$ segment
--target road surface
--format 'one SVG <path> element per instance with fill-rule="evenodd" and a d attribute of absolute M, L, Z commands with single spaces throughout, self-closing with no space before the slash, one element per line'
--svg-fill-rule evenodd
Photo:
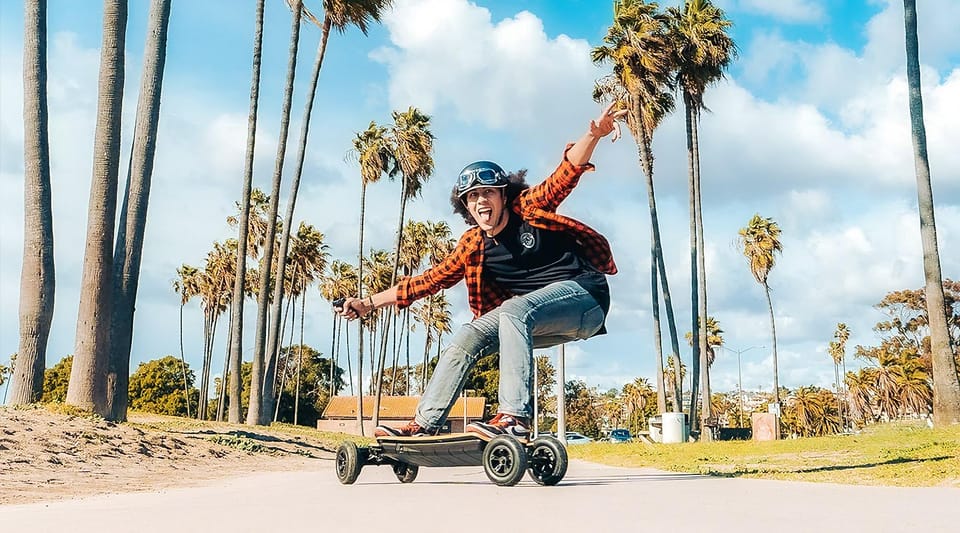
<path fill-rule="evenodd" d="M 206 486 L 149 493 L 112 494 L 73 500 L 0 507 L 0 531 L 70 533 L 227 531 L 232 532 L 452 532 L 463 533 L 499 531 L 590 532 L 682 532 L 686 531 L 787 532 L 960 532 L 960 489 L 873 487 L 695 476 L 647 469 L 615 468 L 572 460 L 567 476 L 557 487 L 542 487 L 526 478 L 516 487 L 498 487 L 487 480 L 481 467 L 423 468 L 414 484 L 400 484 L 388 467 L 365 467 L 355 485 L 339 485 L 330 461 L 322 461 L 314 471 L 271 473 L 217 481 Z"/>

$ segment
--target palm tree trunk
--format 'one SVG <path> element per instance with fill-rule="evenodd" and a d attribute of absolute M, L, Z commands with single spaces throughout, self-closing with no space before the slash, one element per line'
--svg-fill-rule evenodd
<path fill-rule="evenodd" d="M 105 0 L 100 72 L 99 76 L 97 122 L 94 146 L 94 167 L 89 200 L 86 244 L 82 275 L 74 357 L 66 403 L 105 417 L 109 416 L 106 398 L 106 376 L 109 364 L 109 320 L 112 310 L 111 282 L 118 173 L 121 134 L 120 130 L 124 79 L 124 53 L 127 12 L 127 0 Z"/>
<path fill-rule="evenodd" d="M 708 311 L 707 306 L 707 282 L 705 268 L 705 250 L 704 229 L 702 213 L 702 193 L 699 154 L 699 140 L 698 135 L 699 109 L 693 105 L 691 126 L 692 136 L 692 146 L 694 173 L 697 247 L 697 257 L 699 301 L 699 352 L 701 356 L 700 368 L 702 375 L 701 379 L 703 403 L 703 420 L 707 421 L 714 417 L 712 401 L 712 390 L 710 384 L 710 374 L 711 368 L 707 326 Z M 704 440 L 712 440 L 713 435 L 709 432 L 703 433 Z"/>
<path fill-rule="evenodd" d="M 24 244 L 20 292 L 18 364 L 13 368 L 11 405 L 29 404 L 38 401 L 42 395 L 47 346 L 54 308 L 55 284 L 54 249 L 48 132 L 46 36 L 46 0 L 27 0 L 25 4 L 23 78 L 24 152 Z"/>
<path fill-rule="evenodd" d="M 223 370 L 221 374 L 220 386 L 217 392 L 217 410 L 215 419 L 219 422 L 223 420 L 225 404 L 226 389 L 227 385 L 226 378 L 229 374 L 232 345 L 232 337 L 234 333 L 232 327 L 228 327 L 227 332 L 226 352 L 224 359 Z"/>
<path fill-rule="evenodd" d="M 403 224 L 404 220 L 407 191 L 407 183 L 406 176 L 401 174 L 401 186 L 399 218 L 395 248 L 393 272 L 392 271 L 390 286 L 395 284 L 399 268 L 400 258 L 400 252 L 403 234 Z M 386 358 L 387 344 L 386 340 L 390 329 L 389 319 L 385 321 L 383 336 L 383 340 L 380 351 L 380 370 L 377 377 L 376 395 L 374 404 L 373 423 L 374 427 L 379 424 L 379 410 L 381 399 L 381 393 L 384 369 Z M 388 313 L 388 317 L 393 313 Z"/>
<path fill-rule="evenodd" d="M 209 375 L 208 368 L 208 353 L 210 349 L 211 340 L 211 318 L 208 309 L 203 309 L 204 321 L 203 335 L 204 339 L 201 371 L 197 415 L 197 420 L 205 420 L 206 416 L 206 405 L 204 399 L 208 385 L 207 380 Z"/>
<path fill-rule="evenodd" d="M 358 370 L 357 377 L 358 381 L 357 386 L 358 391 L 357 398 L 358 405 L 357 410 L 357 416 L 358 430 L 361 436 L 364 436 L 363 419 L 363 379 L 364 331 L 363 318 L 357 320 L 358 336 Z M 360 214 L 359 237 L 358 280 L 358 298 L 363 298 L 363 248 L 366 182 L 361 179 L 361 193 Z"/>
<path fill-rule="evenodd" d="M 699 272 L 698 265 L 696 190 L 693 144 L 693 106 L 688 95 L 684 93 L 685 122 L 688 159 L 689 218 L 690 264 L 691 288 L 691 344 L 692 348 L 691 367 L 691 395 L 689 412 L 690 416 L 690 428 L 692 433 L 699 425 L 698 410 L 698 389 L 700 384 L 701 362 L 702 355 L 699 342 L 700 336 Z M 706 408 L 709 399 L 705 397 L 703 402 Z"/>
<path fill-rule="evenodd" d="M 339 328 L 344 335 L 345 333 L 345 342 L 346 358 L 348 369 L 348 374 L 350 385 L 351 391 L 351 395 L 355 395 L 354 383 L 352 369 L 352 361 L 349 348 L 349 323 L 347 328 L 344 328 L 341 320 Z"/>
<path fill-rule="evenodd" d="M 666 412 L 666 392 L 664 378 L 664 368 L 662 342 L 662 329 L 660 319 L 659 286 L 657 263 L 658 261 L 653 243 L 653 234 L 651 230 L 651 255 L 650 264 L 651 286 L 651 295 L 653 326 L 653 334 L 655 347 L 656 365 L 658 413 L 662 414 Z"/>
<path fill-rule="evenodd" d="M 270 293 L 269 286 L 274 249 L 280 189 L 290 120 L 290 110 L 295 76 L 302 5 L 301 0 L 293 0 L 293 11 L 286 83 L 282 106 L 278 146 L 267 218 L 267 230 L 261 262 L 261 273 L 259 283 L 258 308 L 250 392 L 250 401 L 246 421 L 248 425 L 265 425 L 269 423 L 269 405 L 271 396 L 262 396 L 265 371 L 265 358 L 268 357 L 267 320 Z M 276 283 L 282 286 L 284 274 L 283 270 L 278 269 Z M 275 316 L 273 323 L 277 321 Z"/>
<path fill-rule="evenodd" d="M 231 325 L 230 364 L 232 370 L 229 380 L 229 405 L 228 420 L 235 424 L 240 423 L 241 411 L 242 377 L 241 378 L 243 316 L 246 276 L 246 253 L 249 233 L 250 204 L 258 109 L 263 29 L 264 0 L 257 0 L 256 7 L 252 73 L 248 119 L 247 141 L 242 189 L 241 210 L 238 226 L 238 252 L 236 272 L 233 289 Z"/>
<path fill-rule="evenodd" d="M 271 341 L 267 349 L 268 356 L 266 362 L 265 380 L 263 385 L 264 405 L 264 410 L 269 406 L 270 412 L 274 412 L 274 406 L 272 401 L 268 402 L 266 397 L 268 390 L 275 394 L 274 386 L 277 381 L 279 352 L 282 346 L 282 341 L 283 337 L 286 333 L 286 327 L 289 318 L 293 324 L 293 321 L 290 316 L 295 296 L 287 301 L 287 305 L 281 321 L 271 318 L 271 327 L 273 322 L 280 322 L 279 335 L 271 334 Z M 292 343 L 292 337 L 293 325 L 291 327 L 291 345 Z"/>
<path fill-rule="evenodd" d="M 124 422 L 127 414 L 130 355 L 133 335 L 134 315 L 155 153 L 156 147 L 171 0 L 152 0 L 150 10 L 144 54 L 144 63 L 131 158 L 131 166 L 121 214 L 114 256 L 114 298 L 111 327 L 110 358 L 108 381 L 112 386 L 108 391 L 109 419 Z"/>
<path fill-rule="evenodd" d="M 180 356 L 186 407 L 187 405 L 187 418 L 191 418 L 190 401 L 189 391 L 186 367 L 184 352 L 183 333 L 183 318 L 184 302 L 182 302 L 180 308 L 179 321 Z"/>
<path fill-rule="evenodd" d="M 914 151 L 925 281 L 925 301 L 929 318 L 933 375 L 933 417 L 935 426 L 940 427 L 960 423 L 960 383 L 946 316 L 941 269 L 937 240 L 935 216 L 923 114 L 917 26 L 916 0 L 904 0 L 906 53 L 912 140 Z"/>
<path fill-rule="evenodd" d="M 307 96 L 301 127 L 296 165 L 291 185 L 279 251 L 278 272 L 283 272 L 286 265 L 290 234 L 292 230 L 293 219 L 303 168 L 311 118 L 318 80 L 325 54 L 330 27 L 329 17 L 325 17 L 322 37 L 318 46 Z M 283 296 L 282 285 L 277 283 L 274 290 L 273 313 L 274 321 L 278 317 Z M 271 387 L 264 390 L 264 399 L 273 398 L 273 391 Z M 267 354 L 268 365 L 274 360 L 271 354 Z M 276 326 L 274 326 L 271 337 L 276 337 Z"/>
<path fill-rule="evenodd" d="M 776 331 L 774 313 L 769 285 L 764 282 L 765 295 L 767 300 L 771 325 L 772 343 L 772 351 L 773 373 L 774 400 L 779 410 L 780 404 L 778 372 L 777 341 L 776 336 Z"/>
<path fill-rule="evenodd" d="M 334 376 L 334 369 L 339 358 L 337 330 L 338 315 L 333 312 L 332 317 L 331 343 L 330 358 L 331 363 L 330 368 L 330 378 L 328 398 L 332 398 L 334 394 L 334 388 L 333 384 Z"/>
<path fill-rule="evenodd" d="M 678 363 L 680 362 L 679 343 L 666 271 L 662 250 L 660 232 L 656 204 L 653 176 L 653 158 L 649 136 L 645 131 L 642 135 L 642 142 L 638 143 L 638 152 L 646 180 L 653 245 L 665 305 L 670 336 L 672 352 Z M 678 372 L 674 389 L 676 401 L 676 408 L 681 410 L 682 386 L 681 379 Z"/>
<path fill-rule="evenodd" d="M 300 392 L 302 365 L 302 351 L 304 339 L 304 327 L 305 305 L 306 289 L 301 296 L 301 313 L 300 336 L 298 347 L 297 369 L 294 402 L 295 402 L 293 424 L 298 425 L 298 413 L 300 398 Z M 330 368 L 333 368 L 332 363 Z"/>
<path fill-rule="evenodd" d="M 412 391 L 411 384 L 410 347 L 410 309 L 408 307 L 404 309 L 404 316 L 405 356 L 406 361 L 405 368 L 405 395 L 411 395 Z"/>

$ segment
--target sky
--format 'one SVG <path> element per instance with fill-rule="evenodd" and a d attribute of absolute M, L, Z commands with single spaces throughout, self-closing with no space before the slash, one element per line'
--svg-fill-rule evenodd
<path fill-rule="evenodd" d="M 833 366 L 826 348 L 839 321 L 851 329 L 849 347 L 879 343 L 872 326 L 885 317 L 874 306 L 890 291 L 924 286 L 915 178 L 907 102 L 902 3 L 897 0 L 716 0 L 732 22 L 739 53 L 723 80 L 708 89 L 699 131 L 709 314 L 721 324 L 725 343 L 711 371 L 713 390 L 737 390 L 739 369 L 744 390 L 772 390 L 771 327 L 765 297 L 736 245 L 737 232 L 755 213 L 775 219 L 782 228 L 783 251 L 769 277 L 776 322 L 780 385 L 790 387 L 833 384 Z M 296 216 L 323 232 L 333 260 L 356 258 L 360 196 L 359 168 L 348 155 L 353 137 L 371 122 L 390 123 L 392 111 L 415 106 L 433 118 L 435 173 L 406 211 L 408 220 L 447 220 L 456 236 L 467 227 L 450 209 L 447 195 L 459 169 L 471 161 L 490 158 L 508 170 L 529 169 L 528 182 L 540 181 L 557 166 L 565 143 L 578 139 L 602 108 L 591 98 L 593 84 L 610 70 L 590 62 L 590 49 L 600 44 L 613 15 L 611 0 L 398 0 L 366 37 L 356 29 L 332 34 L 320 77 Z M 173 1 L 158 139 L 136 314 L 131 366 L 179 351 L 179 298 L 171 288 L 180 264 L 200 266 L 214 242 L 236 236 L 225 221 L 242 191 L 255 1 Z M 73 352 L 91 176 L 102 18 L 101 3 L 48 0 L 48 94 L 57 291 L 46 366 Z M 613 297 L 605 335 L 566 345 L 566 376 L 605 391 L 642 377 L 656 381 L 649 284 L 647 193 L 632 137 L 612 143 L 601 141 L 592 159 L 596 166 L 559 210 L 596 228 L 610 240 L 620 272 L 608 279 Z M 954 36 L 960 5 L 956 0 L 918 1 L 924 111 L 943 276 L 960 278 L 960 154 L 955 119 L 960 116 L 960 42 Z M 17 350 L 19 289 L 23 236 L 22 3 L 3 1 L 0 5 L 0 305 L 0 364 Z M 680 334 L 690 330 L 689 227 L 686 148 L 682 115 L 675 113 L 654 133 L 655 177 L 665 260 Z M 291 17 L 284 1 L 267 0 L 254 186 L 269 191 L 276 157 Z M 149 3 L 131 2 L 127 29 L 122 162 L 130 149 Z M 399 211 L 399 184 L 384 180 L 368 187 L 365 246 L 391 249 Z M 281 203 L 285 210 L 310 71 L 320 35 L 316 26 L 303 27 Z M 315 290 L 308 294 L 304 342 L 329 353 L 331 311 Z M 201 365 L 203 319 L 196 301 L 184 309 L 185 359 L 197 371 Z M 455 325 L 470 321 L 463 283 L 448 291 Z M 225 335 L 220 334 L 215 347 L 214 373 L 222 369 Z M 244 358 L 251 359 L 252 331 L 245 331 Z M 256 306 L 247 303 L 245 324 L 253 325 Z M 422 346 L 422 333 L 414 333 L 413 346 Z M 319 0 L 304 2 L 319 14 Z"/>

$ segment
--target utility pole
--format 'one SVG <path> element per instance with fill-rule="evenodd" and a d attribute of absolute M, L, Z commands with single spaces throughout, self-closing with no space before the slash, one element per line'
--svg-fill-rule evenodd
<path fill-rule="evenodd" d="M 560 344 L 559 347 L 558 375 L 559 373 L 557 400 L 557 409 L 558 413 L 557 422 L 558 423 L 557 438 L 565 445 L 567 444 L 566 439 L 565 404 L 565 351 L 564 344 Z"/>
<path fill-rule="evenodd" d="M 760 345 L 758 346 L 752 346 L 742 349 L 730 348 L 724 347 L 726 350 L 737 352 L 738 372 L 738 390 L 739 412 L 739 427 L 743 428 L 743 400 L 742 375 L 741 354 L 756 348 L 765 348 L 765 346 Z"/>

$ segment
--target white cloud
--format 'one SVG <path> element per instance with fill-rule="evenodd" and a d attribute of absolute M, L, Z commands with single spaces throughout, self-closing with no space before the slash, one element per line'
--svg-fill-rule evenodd
<path fill-rule="evenodd" d="M 739 0 L 738 5 L 742 10 L 769 16 L 776 19 L 792 23 L 812 23 L 822 21 L 826 16 L 820 0 Z"/>
<path fill-rule="evenodd" d="M 589 102 L 589 91 L 599 72 L 589 60 L 589 43 L 562 35 L 552 38 L 545 35 L 542 20 L 525 10 L 510 18 L 494 22 L 488 10 L 462 0 L 400 0 L 384 19 L 393 45 L 376 51 L 372 58 L 385 64 L 390 72 L 390 101 L 393 109 L 415 104 L 429 113 L 445 111 L 444 106 L 450 106 L 462 122 L 500 129 L 505 127 L 535 130 L 550 124 L 550 117 L 572 102 Z"/>

